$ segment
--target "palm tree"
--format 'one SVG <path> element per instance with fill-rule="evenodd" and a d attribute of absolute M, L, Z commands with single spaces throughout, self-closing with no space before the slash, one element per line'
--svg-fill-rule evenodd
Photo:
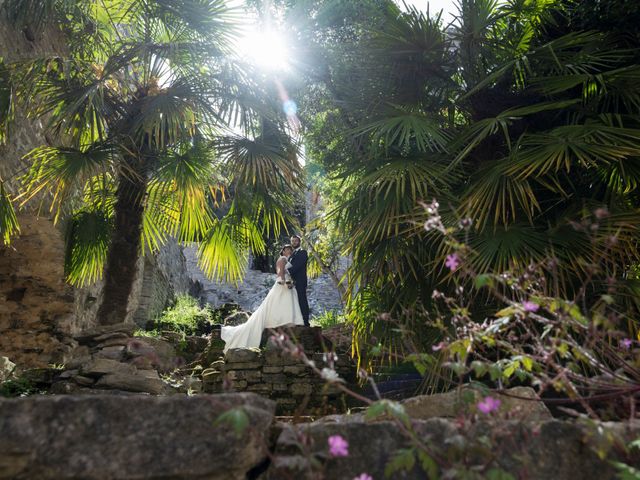
<path fill-rule="evenodd" d="M 73 19 L 69 22 L 70 54 L 11 66 L 17 93 L 32 115 L 47 120 L 47 130 L 58 145 L 41 147 L 28 154 L 32 164 L 25 178 L 23 197 L 25 202 L 44 191 L 51 192 L 51 209 L 56 220 L 67 219 L 67 248 L 66 265 L 69 282 L 79 285 L 104 277 L 104 295 L 96 317 L 100 325 L 123 322 L 140 252 L 157 250 L 170 236 L 181 242 L 199 242 L 199 265 L 212 277 L 238 279 L 246 265 L 246 248 L 261 252 L 263 229 L 280 229 L 288 206 L 287 191 L 301 182 L 294 147 L 281 132 L 276 107 L 265 99 L 259 85 L 248 80 L 249 73 L 228 57 L 234 32 L 234 14 L 222 0 L 123 0 L 114 2 L 60 2 L 57 12 Z M 16 2 L 15 11 L 31 2 Z"/>
<path fill-rule="evenodd" d="M 339 92 L 340 103 L 326 97 L 323 111 L 313 119 L 310 137 L 318 160 L 344 180 L 345 185 L 335 210 L 354 260 L 350 275 L 352 317 L 361 334 L 389 326 L 374 320 L 380 311 L 399 316 L 417 304 L 429 307 L 432 291 L 449 281 L 442 264 L 450 246 L 422 228 L 420 201 L 439 198 L 444 218 L 452 225 L 460 218 L 471 217 L 475 225 L 468 238 L 474 253 L 468 260 L 477 273 L 498 272 L 553 256 L 557 258 L 565 293 L 569 295 L 590 275 L 588 261 L 592 246 L 586 233 L 574 230 L 569 222 L 603 206 L 599 235 L 615 235 L 607 259 L 615 265 L 621 280 L 628 280 L 629 266 L 639 262 L 638 247 L 640 160 L 640 70 L 635 52 L 610 35 L 576 28 L 571 3 L 551 0 L 526 1 L 460 0 L 458 17 L 446 27 L 440 18 L 410 7 L 404 13 L 391 7 L 383 25 L 352 44 L 357 59 L 344 82 L 333 75 L 331 87 Z M 320 147 L 327 131 L 349 132 L 327 149 Z"/>

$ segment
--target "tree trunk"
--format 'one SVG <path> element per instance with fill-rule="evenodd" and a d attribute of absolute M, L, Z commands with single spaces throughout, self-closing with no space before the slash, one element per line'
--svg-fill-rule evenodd
<path fill-rule="evenodd" d="M 141 235 L 144 207 L 144 198 L 147 184 L 146 173 L 142 160 L 130 158 L 128 163 L 136 173 L 129 171 L 119 174 L 115 208 L 115 223 L 105 267 L 104 280 L 103 299 L 97 314 L 97 321 L 99 325 L 108 325 L 124 322 L 126 316 L 129 299 L 135 279 L 137 262 L 140 249 Z"/>

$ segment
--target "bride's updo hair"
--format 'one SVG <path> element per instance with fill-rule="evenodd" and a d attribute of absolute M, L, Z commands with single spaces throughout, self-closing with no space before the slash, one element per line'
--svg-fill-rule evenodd
<path fill-rule="evenodd" d="M 280 256 L 282 256 L 284 255 L 284 251 L 288 248 L 292 250 L 294 250 L 293 249 L 292 245 L 288 244 L 285 244 L 282 248 L 280 252 Z"/>

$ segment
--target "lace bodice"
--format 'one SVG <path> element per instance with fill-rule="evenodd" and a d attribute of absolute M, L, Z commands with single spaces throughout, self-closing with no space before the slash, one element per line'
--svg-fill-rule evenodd
<path fill-rule="evenodd" d="M 288 272 L 286 271 L 285 267 L 288 260 L 288 258 L 284 256 L 280 256 L 277 261 L 276 264 L 276 273 L 278 277 L 284 276 L 285 280 L 289 280 L 290 276 Z"/>

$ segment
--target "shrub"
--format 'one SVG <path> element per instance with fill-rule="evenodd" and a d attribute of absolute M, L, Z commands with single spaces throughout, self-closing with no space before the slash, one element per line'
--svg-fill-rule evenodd
<path fill-rule="evenodd" d="M 149 330 L 154 330 L 159 331 L 166 330 L 179 332 L 185 335 L 196 335 L 209 332 L 213 323 L 213 314 L 209 306 L 201 307 L 197 299 L 185 294 L 179 295 L 178 296 L 174 305 L 163 312 L 162 315 L 153 322 Z"/>

